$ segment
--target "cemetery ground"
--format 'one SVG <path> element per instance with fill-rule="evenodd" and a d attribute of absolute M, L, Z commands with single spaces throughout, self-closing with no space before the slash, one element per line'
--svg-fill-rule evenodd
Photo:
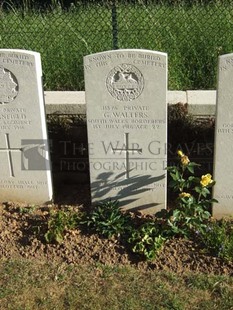
<path fill-rule="evenodd" d="M 233 262 L 228 259 L 224 259 L 207 250 L 197 238 L 190 239 L 179 237 L 170 238 L 166 241 L 155 259 L 149 260 L 135 253 L 117 236 L 106 238 L 90 230 L 84 225 L 73 226 L 74 215 L 91 212 L 89 184 L 68 185 L 55 188 L 56 199 L 55 204 L 36 206 L 26 206 L 9 202 L 0 206 L 0 297 L 1 301 L 0 309 L 130 309 L 233 309 L 232 295 L 233 291 Z M 199 141 L 211 143 L 213 136 L 213 120 L 209 120 L 201 125 L 195 126 L 192 119 L 188 116 L 185 107 L 179 105 L 169 111 L 169 132 L 170 142 L 176 149 L 178 141 L 180 146 L 191 147 L 194 135 Z M 133 219 L 139 225 L 151 218 L 135 212 Z M 203 160 L 203 154 L 195 153 L 193 147 L 192 152 L 197 160 L 199 155 Z M 173 196 L 170 192 L 169 207 L 173 205 Z M 210 145 L 209 143 L 206 156 L 210 156 Z M 62 128 L 68 124 L 63 122 L 58 124 Z M 172 126 L 176 126 L 176 131 L 172 131 Z M 48 230 L 56 233 L 48 234 Z M 169 161 L 173 160 L 170 153 Z M 59 129 L 57 135 L 61 138 Z M 59 221 L 53 222 L 54 217 Z M 206 167 L 202 167 L 206 173 Z"/>
<path fill-rule="evenodd" d="M 48 224 L 51 214 L 57 214 L 63 210 L 67 213 L 89 210 L 90 206 L 89 193 L 89 186 L 64 187 L 59 204 L 46 206 L 27 206 L 7 203 L 0 206 L 0 298 L 1 302 L 0 309 L 128 309 L 232 309 L 233 305 L 232 295 L 233 291 L 233 264 L 212 255 L 197 242 L 182 238 L 173 238 L 167 241 L 156 259 L 148 261 L 132 252 L 117 237 L 107 238 L 102 237 L 95 233 L 91 233 L 81 226 L 71 229 L 65 229 L 63 240 L 59 243 L 54 241 L 50 243 L 46 242 L 45 235 L 48 230 Z M 140 214 L 136 214 L 135 219 L 139 222 L 147 219 Z"/>

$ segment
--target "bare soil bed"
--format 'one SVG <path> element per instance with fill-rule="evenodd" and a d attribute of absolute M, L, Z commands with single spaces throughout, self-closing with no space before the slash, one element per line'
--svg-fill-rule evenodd
<path fill-rule="evenodd" d="M 173 271 L 179 273 L 190 271 L 208 273 L 233 275 L 233 263 L 225 262 L 219 258 L 211 256 L 198 244 L 192 241 L 183 239 L 176 239 L 168 240 L 156 260 L 149 262 L 144 261 L 139 257 L 132 253 L 116 239 L 108 239 L 101 238 L 97 235 L 88 233 L 79 229 L 68 231 L 66 232 L 63 244 L 47 244 L 45 240 L 44 235 L 47 229 L 47 220 L 51 209 L 56 210 L 62 208 L 80 209 L 84 210 L 90 207 L 89 190 L 88 186 L 73 186 L 73 190 L 69 185 L 69 190 L 60 191 L 60 195 L 55 204 L 44 206 L 29 207 L 21 204 L 16 204 L 8 202 L 0 206 L 0 255 L 1 259 L 8 259 L 23 258 L 43 260 L 58 262 L 64 262 L 68 264 L 81 264 L 86 265 L 91 264 L 118 265 L 132 265 L 137 268 Z"/>

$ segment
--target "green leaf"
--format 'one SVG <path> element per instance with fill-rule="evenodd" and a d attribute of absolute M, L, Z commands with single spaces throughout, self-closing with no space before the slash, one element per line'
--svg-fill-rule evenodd
<path fill-rule="evenodd" d="M 166 170 L 170 172 L 173 171 L 173 172 L 177 170 L 177 167 L 175 166 L 169 166 L 165 168 Z"/>
<path fill-rule="evenodd" d="M 202 188 L 199 186 L 195 186 L 194 190 L 198 193 L 200 193 L 198 194 L 202 193 Z"/>
<path fill-rule="evenodd" d="M 194 162 L 190 162 L 188 165 L 192 167 L 196 167 L 194 166 L 198 167 L 196 166 L 201 166 L 201 165 Z"/>
<path fill-rule="evenodd" d="M 178 181 L 180 178 L 179 172 L 178 174 L 176 173 L 170 173 L 170 175 L 174 181 Z"/>
<path fill-rule="evenodd" d="M 174 219 L 178 218 L 179 217 L 181 213 L 180 210 L 176 209 L 173 211 L 173 215 Z"/>
<path fill-rule="evenodd" d="M 194 176 L 189 176 L 188 179 L 189 182 L 191 182 L 195 181 L 196 177 Z"/>
<path fill-rule="evenodd" d="M 187 165 L 187 168 L 190 173 L 194 174 L 194 167 L 190 165 Z"/>
<path fill-rule="evenodd" d="M 211 193 L 210 192 L 206 187 L 203 187 L 201 193 L 204 197 L 208 197 L 206 196 Z"/>

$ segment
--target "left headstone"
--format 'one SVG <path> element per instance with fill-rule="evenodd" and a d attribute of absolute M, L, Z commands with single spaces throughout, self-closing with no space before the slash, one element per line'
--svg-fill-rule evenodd
<path fill-rule="evenodd" d="M 20 50 L 12 50 L 0 49 L 0 165 L 1 169 L 0 178 L 0 202 L 10 201 L 40 204 L 52 200 L 52 186 L 47 134 L 45 115 L 45 110 L 42 83 L 42 74 L 40 54 L 35 52 Z"/>

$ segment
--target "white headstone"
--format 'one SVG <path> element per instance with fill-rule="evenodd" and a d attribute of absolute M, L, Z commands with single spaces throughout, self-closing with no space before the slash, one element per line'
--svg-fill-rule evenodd
<path fill-rule="evenodd" d="M 154 213 L 166 207 L 166 160 L 167 124 L 167 106 L 166 102 L 167 84 L 167 54 L 148 50 L 118 50 L 94 54 L 84 57 L 86 99 L 90 169 L 92 203 L 109 200 L 118 200 L 121 206 L 128 210 L 138 210 L 147 213 Z"/>
<path fill-rule="evenodd" d="M 51 173 L 49 157 L 44 102 L 42 84 L 42 73 L 40 55 L 39 53 L 21 50 L 10 50 L 2 49 L 0 52 L 0 165 L 1 169 L 0 176 L 0 202 L 9 201 L 32 203 L 44 203 L 52 199 Z"/>
<path fill-rule="evenodd" d="M 213 205 L 213 216 L 218 218 L 226 216 L 233 216 L 233 54 L 229 54 L 227 55 L 223 55 L 219 57 L 218 70 L 217 102 L 217 104 L 215 134 L 215 144 L 214 167 L 214 178 L 216 181 L 213 192 L 213 197 L 220 202 Z"/>

